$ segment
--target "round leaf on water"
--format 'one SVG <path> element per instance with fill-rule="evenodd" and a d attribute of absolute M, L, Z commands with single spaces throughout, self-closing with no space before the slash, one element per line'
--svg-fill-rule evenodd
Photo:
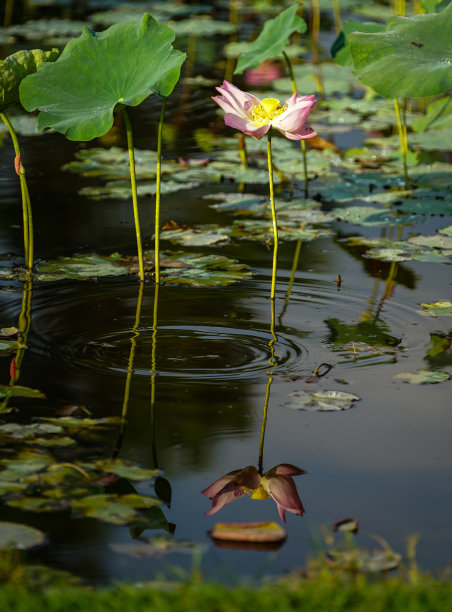
<path fill-rule="evenodd" d="M 333 390 L 327 390 L 314 392 L 296 391 L 289 395 L 289 400 L 285 405 L 291 408 L 299 410 L 328 411 L 339 411 L 346 410 L 352 407 L 354 403 L 360 399 L 356 394 L 346 392 Z"/>
<path fill-rule="evenodd" d="M 50 51 L 43 51 L 39 49 L 33 50 L 21 50 L 9 56 L 4 60 L 0 60 L 0 110 L 9 105 L 14 104 L 19 102 L 19 86 L 21 82 L 26 76 L 36 72 L 40 63 L 54 61 L 58 56 L 59 52 L 56 48 Z"/>
<path fill-rule="evenodd" d="M 452 39 L 450 35 L 452 28 L 452 3 L 439 14 L 421 14 L 410 17 L 393 17 L 387 20 L 385 31 L 373 34 L 356 32 L 350 34 L 350 45 L 355 70 L 360 81 L 376 90 L 382 97 L 397 98 L 402 96 L 409 97 L 422 97 L 436 95 L 448 90 L 451 86 L 452 70 Z"/>
<path fill-rule="evenodd" d="M 285 10 L 277 17 L 265 22 L 263 30 L 255 41 L 249 46 L 247 50 L 239 59 L 234 74 L 240 74 L 247 68 L 254 69 L 258 67 L 260 63 L 267 59 L 280 54 L 289 43 L 289 36 L 296 31 L 303 33 L 307 30 L 307 24 L 302 18 L 297 16 L 298 3 L 294 3 L 293 5 Z"/>
<path fill-rule="evenodd" d="M 85 27 L 80 37 L 69 42 L 58 60 L 52 64 L 42 64 L 40 70 L 23 81 L 20 88 L 21 102 L 28 111 L 40 109 L 39 126 L 41 130 L 51 127 L 64 134 L 68 139 L 86 141 L 102 135 L 109 131 L 113 123 L 113 113 L 118 104 L 126 106 L 137 106 L 152 93 L 166 97 L 171 93 L 179 78 L 181 66 L 186 55 L 173 49 L 174 32 L 169 28 L 159 24 L 149 15 L 145 14 L 140 22 L 119 23 L 98 34 Z"/>
<path fill-rule="evenodd" d="M 440 383 L 448 380 L 452 377 L 446 372 L 440 371 L 434 371 L 424 370 L 420 369 L 416 374 L 412 373 L 402 372 L 394 375 L 393 379 L 400 379 L 406 382 L 413 384 Z"/>
<path fill-rule="evenodd" d="M 421 306 L 427 310 L 421 311 L 417 311 L 421 314 L 435 316 L 441 316 L 445 315 L 452 316 L 452 302 L 448 301 L 438 301 L 433 303 L 422 303 Z"/>
<path fill-rule="evenodd" d="M 19 385 L 14 385 L 10 386 L 6 385 L 0 385 L 0 397 L 17 397 L 40 398 L 45 398 L 45 395 L 41 391 L 27 387 Z"/>
<path fill-rule="evenodd" d="M 27 549 L 42 544 L 44 541 L 45 537 L 43 532 L 30 526 L 9 522 L 2 522 L 0 524 L 0 550 L 5 550 L 10 548 Z"/>

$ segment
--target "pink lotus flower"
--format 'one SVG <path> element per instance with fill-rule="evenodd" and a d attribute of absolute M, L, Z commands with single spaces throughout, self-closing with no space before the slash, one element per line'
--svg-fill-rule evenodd
<path fill-rule="evenodd" d="M 239 470 L 235 470 L 223 476 L 201 492 L 212 500 L 212 507 L 205 515 L 211 515 L 217 512 L 226 505 L 246 494 L 250 494 L 252 499 L 266 499 L 270 497 L 276 502 L 279 514 L 283 522 L 285 522 L 285 511 L 302 516 L 305 512 L 293 481 L 292 476 L 304 474 L 306 471 L 289 464 L 281 464 L 274 467 L 265 474 L 262 477 L 254 466 L 249 466 Z"/>
<path fill-rule="evenodd" d="M 317 136 L 316 132 L 310 127 L 304 124 L 316 101 L 313 95 L 307 96 L 300 96 L 296 93 L 285 101 L 282 107 L 279 100 L 275 98 L 266 98 L 262 100 L 251 94 L 243 91 L 227 81 L 223 81 L 223 86 L 215 88 L 222 94 L 211 98 L 225 111 L 225 124 L 259 140 L 273 127 L 277 129 L 287 138 L 293 140 L 301 140 Z"/>

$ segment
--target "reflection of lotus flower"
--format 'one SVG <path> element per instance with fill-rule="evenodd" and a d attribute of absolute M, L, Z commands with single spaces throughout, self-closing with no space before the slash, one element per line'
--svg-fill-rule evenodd
<path fill-rule="evenodd" d="M 316 101 L 313 95 L 307 96 L 299 96 L 296 92 L 281 105 L 279 100 L 275 98 L 267 98 L 260 100 L 255 96 L 241 90 L 227 81 L 223 81 L 223 86 L 215 88 L 222 94 L 212 98 L 225 112 L 225 124 L 259 140 L 267 133 L 272 126 L 277 129 L 287 138 L 293 140 L 301 140 L 313 137 L 317 135 L 313 129 L 304 125 L 306 120 Z"/>
<path fill-rule="evenodd" d="M 289 464 L 281 464 L 274 467 L 265 474 L 262 477 L 254 466 L 249 466 L 245 468 L 233 471 L 223 476 L 201 492 L 212 500 L 212 507 L 205 515 L 213 515 L 227 504 L 247 493 L 254 499 L 268 499 L 269 495 L 276 502 L 281 519 L 285 522 L 285 511 L 302 516 L 305 512 L 291 476 L 302 475 L 306 471 Z"/>

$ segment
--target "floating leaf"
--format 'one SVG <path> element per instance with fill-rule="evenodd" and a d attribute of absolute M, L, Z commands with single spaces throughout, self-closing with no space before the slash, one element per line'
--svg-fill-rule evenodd
<path fill-rule="evenodd" d="M 440 371 L 432 371 L 420 369 L 416 374 L 402 372 L 397 374 L 392 377 L 398 379 L 404 380 L 406 382 L 413 384 L 440 383 L 448 380 L 452 377 L 446 372 Z"/>
<path fill-rule="evenodd" d="M 43 543 L 45 539 L 45 536 L 43 532 L 35 528 L 29 526 L 16 523 L 0 521 L 0 550 L 6 550 L 13 548 L 23 550 L 37 546 Z"/>
<path fill-rule="evenodd" d="M 36 50 L 21 50 L 9 56 L 4 60 L 0 60 L 0 110 L 2 110 L 7 106 L 19 102 L 19 86 L 22 80 L 28 75 L 35 73 L 41 63 L 54 61 L 58 56 L 59 52 L 57 48 L 51 51 Z"/>
<path fill-rule="evenodd" d="M 270 221 L 262 220 L 245 220 L 241 221 L 235 220 L 230 228 L 230 236 L 239 239 L 259 241 L 266 241 L 273 237 L 273 229 Z M 303 223 L 299 223 L 290 219 L 285 219 L 278 224 L 278 236 L 280 240 L 296 240 L 301 239 L 307 242 L 311 241 L 320 237 L 325 237 L 331 235 L 332 231 L 325 229 L 306 228 Z"/>
<path fill-rule="evenodd" d="M 4 385 L 0 385 L 0 397 L 15 397 L 38 398 L 45 398 L 45 394 L 38 390 L 23 386 L 19 385 L 10 385 L 12 386 Z"/>
<path fill-rule="evenodd" d="M 9 338 L 9 337 L 17 335 L 19 331 L 17 327 L 9 327 L 7 328 L 1 328 L 0 331 L 0 338 Z"/>
<path fill-rule="evenodd" d="M 385 32 L 371 33 L 352 32 L 349 37 L 355 71 L 360 81 L 376 90 L 382 96 L 391 98 L 406 97 L 423 97 L 436 95 L 449 90 L 452 76 L 452 42 L 449 34 L 452 28 L 452 3 L 439 14 L 420 14 L 409 17 L 392 17 L 386 21 Z"/>
<path fill-rule="evenodd" d="M 247 265 L 239 263 L 238 261 L 224 256 L 216 255 L 203 255 L 196 253 L 189 253 L 178 252 L 174 253 L 163 253 L 164 257 L 186 265 L 186 267 L 162 268 L 161 273 L 162 277 L 167 284 L 182 284 L 191 286 L 208 287 L 220 285 L 225 286 L 251 277 L 252 273 Z"/>
<path fill-rule="evenodd" d="M 432 303 L 422 303 L 421 306 L 427 310 L 421 311 L 417 311 L 421 314 L 428 315 L 436 317 L 437 316 L 443 316 L 452 315 L 452 302 L 448 301 L 439 301 Z"/>
<path fill-rule="evenodd" d="M 374 573 L 392 570 L 397 568 L 401 563 L 402 559 L 401 555 L 389 549 L 366 549 L 352 548 L 348 550 L 331 549 L 327 554 L 327 565 L 340 569 L 352 572 L 359 572 Z"/>
<path fill-rule="evenodd" d="M 229 241 L 229 237 L 227 234 L 227 228 L 222 228 L 217 225 L 205 225 L 203 226 L 197 226 L 194 228 L 182 228 L 164 230 L 160 235 L 161 239 L 165 239 L 186 246 L 209 246 L 221 244 Z"/>
<path fill-rule="evenodd" d="M 151 538 L 142 538 L 130 543 L 114 543 L 110 545 L 111 549 L 116 553 L 125 554 L 135 557 L 142 557 L 159 556 L 172 552 L 185 553 L 192 553 L 202 549 L 199 544 L 188 540 L 176 540 L 173 538 L 163 536 Z"/>
<path fill-rule="evenodd" d="M 11 351 L 15 351 L 26 347 L 26 345 L 18 341 L 14 340 L 8 340 L 0 339 L 0 355 L 6 355 L 10 353 Z"/>
<path fill-rule="evenodd" d="M 352 206 L 344 208 L 334 208 L 331 212 L 338 219 L 354 225 L 373 226 L 383 226 L 407 224 L 420 223 L 422 222 L 421 218 L 415 214 L 401 215 L 394 209 L 382 208 L 367 206 Z"/>
<path fill-rule="evenodd" d="M 120 477 L 135 481 L 141 481 L 153 478 L 160 472 L 156 469 L 144 469 L 131 462 L 128 462 L 116 459 L 117 460 L 99 460 L 94 463 L 94 468 L 113 474 L 115 474 Z"/>
<path fill-rule="evenodd" d="M 72 505 L 73 511 L 77 514 L 81 516 L 99 519 L 112 524 L 123 525 L 131 523 L 140 516 L 138 510 L 152 506 L 161 503 L 155 498 L 133 494 L 121 496 L 115 495 L 102 494 L 100 495 L 93 495 L 73 500 Z"/>
<path fill-rule="evenodd" d="M 69 42 L 56 62 L 49 64 L 41 64 L 39 71 L 23 80 L 20 89 L 21 102 L 28 111 L 39 109 L 39 130 L 51 127 L 62 133 L 70 140 L 89 140 L 107 133 L 113 124 L 113 113 L 118 105 L 137 106 L 152 93 L 166 97 L 171 93 L 179 77 L 181 67 L 186 55 L 173 49 L 171 43 L 174 39 L 174 32 L 169 28 L 159 24 L 148 14 L 144 14 L 141 21 L 116 24 L 104 32 L 97 34 L 85 27 L 80 37 Z"/>
<path fill-rule="evenodd" d="M 338 411 L 350 409 L 357 400 L 361 399 L 356 394 L 340 391 L 330 390 L 324 391 L 307 392 L 303 391 L 296 391 L 288 395 L 289 401 L 284 404 L 291 408 L 299 410 L 328 411 Z"/>
<path fill-rule="evenodd" d="M 272 521 L 266 522 L 230 523 L 216 523 L 210 533 L 210 536 L 215 539 L 231 541 L 261 543 L 278 542 L 286 539 L 287 533 L 284 528 Z"/>
<path fill-rule="evenodd" d="M 304 33 L 307 29 L 307 25 L 303 18 L 297 16 L 298 4 L 294 4 L 279 14 L 278 17 L 266 21 L 262 31 L 257 38 L 239 58 L 234 74 L 240 74 L 247 68 L 254 69 L 258 67 L 260 63 L 274 56 L 281 54 L 289 42 L 289 36 L 294 32 Z"/>

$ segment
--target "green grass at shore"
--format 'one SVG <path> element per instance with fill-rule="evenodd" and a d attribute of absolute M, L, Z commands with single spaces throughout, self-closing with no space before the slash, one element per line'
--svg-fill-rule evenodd
<path fill-rule="evenodd" d="M 93 589 L 81 587 L 49 587 L 39 592 L 17 584 L 5 584 L 0 587 L 0 609 L 4 612 L 138 612 L 142 611 L 163 612 L 185 611 L 220 612 L 249 611 L 270 612 L 297 611 L 324 612 L 444 612 L 452 610 L 452 582 L 421 577 L 414 584 L 399 578 L 371 580 L 361 576 L 352 581 L 323 576 L 312 579 L 293 579 L 259 587 L 239 586 L 230 588 L 213 583 L 193 582 L 181 585 L 153 586 L 120 586 L 103 589 Z"/>

